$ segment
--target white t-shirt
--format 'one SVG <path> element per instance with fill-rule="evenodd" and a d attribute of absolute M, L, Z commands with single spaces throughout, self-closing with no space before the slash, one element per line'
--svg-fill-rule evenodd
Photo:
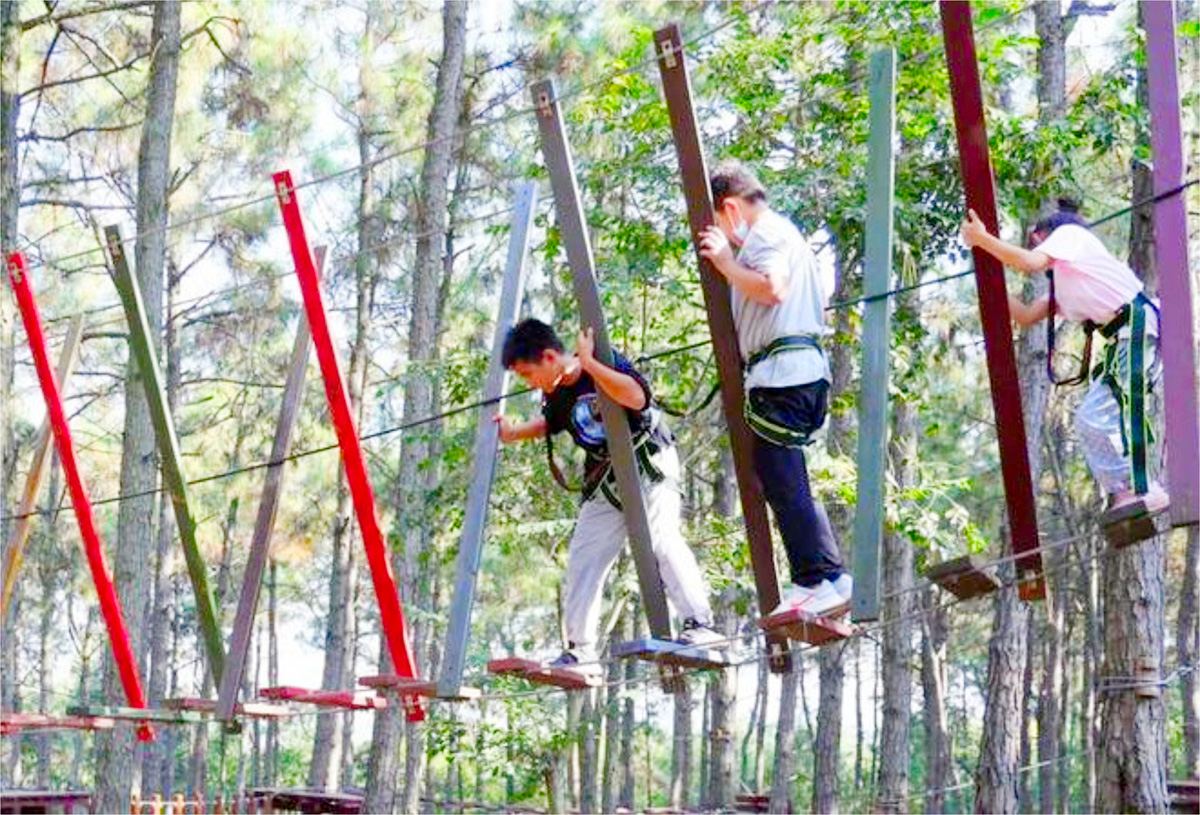
<path fill-rule="evenodd" d="M 742 265 L 760 272 L 776 274 L 790 281 L 789 294 L 783 303 L 771 305 L 755 302 L 731 285 L 731 304 L 743 361 L 779 337 L 797 334 L 809 334 L 821 337 L 833 333 L 824 324 L 824 309 L 827 298 L 810 246 L 791 221 L 771 210 L 765 210 L 756 220 L 737 256 Z M 756 387 L 782 387 L 806 384 L 831 377 L 825 354 L 813 348 L 801 348 L 780 353 L 760 362 L 748 371 L 744 383 L 746 390 Z"/>
<path fill-rule="evenodd" d="M 1067 224 L 1055 229 L 1036 249 L 1052 257 L 1057 311 L 1066 319 L 1082 322 L 1088 320 L 1101 324 L 1109 322 L 1121 307 L 1130 302 L 1143 290 L 1143 285 L 1128 266 L 1110 253 L 1097 236 L 1083 226 Z"/>

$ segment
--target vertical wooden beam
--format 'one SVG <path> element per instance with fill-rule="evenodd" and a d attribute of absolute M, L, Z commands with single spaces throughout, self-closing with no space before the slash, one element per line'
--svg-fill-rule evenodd
<path fill-rule="evenodd" d="M 753 436 L 743 414 L 744 395 L 741 356 L 731 308 L 728 283 L 697 250 L 699 274 L 714 350 L 723 410 L 727 425 L 761 615 L 769 615 L 780 602 L 780 593 L 771 540 L 770 522 L 761 486 L 753 465 Z M 671 123 L 691 230 L 696 240 L 703 229 L 715 222 L 709 181 L 681 38 L 677 25 L 673 24 L 655 32 L 654 38 L 665 98 Z M 772 671 L 787 672 L 790 665 L 787 638 L 777 633 L 766 635 Z"/>
<path fill-rule="evenodd" d="M 604 364 L 612 365 L 613 357 L 594 270 L 593 257 L 569 148 L 553 81 L 546 80 L 532 85 L 543 152 L 550 177 L 555 203 L 556 215 L 573 275 L 575 293 L 584 324 L 594 330 L 596 358 Z M 649 524 L 634 453 L 631 433 L 624 409 L 602 392 L 598 391 L 601 412 L 638 578 L 641 595 L 652 636 L 657 639 L 671 639 L 670 620 L 666 597 L 653 550 Z"/>
<path fill-rule="evenodd" d="M 196 538 L 196 523 L 191 512 L 187 492 L 187 481 L 183 473 L 181 450 L 170 413 L 156 350 L 156 339 L 151 334 L 138 281 L 130 268 L 118 225 L 105 228 L 107 247 L 114 274 L 114 280 L 124 308 L 129 332 L 129 343 L 138 375 L 143 384 L 161 460 L 162 476 L 171 501 L 195 598 L 200 630 L 215 683 L 221 682 L 224 663 L 222 636 L 205 564 Z"/>
<path fill-rule="evenodd" d="M 494 477 L 499 439 L 492 412 L 486 409 L 479 412 L 472 458 L 472 477 L 459 544 L 453 598 L 442 658 L 442 667 L 437 686 L 438 696 L 453 697 L 459 694 L 466 657 L 470 622 L 477 576 L 480 565 L 488 505 Z M 526 182 L 517 189 L 506 268 L 496 319 L 491 356 L 484 386 L 484 399 L 497 404 L 496 410 L 503 411 L 502 395 L 507 381 L 507 373 L 502 360 L 504 342 L 518 315 L 524 286 L 524 269 L 537 202 L 537 186 L 535 182 Z"/>
<path fill-rule="evenodd" d="M 973 251 L 982 325 L 1005 492 L 1009 530 L 1018 570 L 1025 573 L 1041 571 L 1036 511 L 1006 288 L 1002 264 L 986 252 L 976 247 Z M 992 234 L 999 234 L 998 218 L 970 9 L 967 0 L 941 0 L 940 8 L 961 167 L 967 207 L 975 211 Z"/>
<path fill-rule="evenodd" d="M 50 364 L 37 305 L 26 274 L 26 263 L 22 253 L 16 252 L 8 258 L 8 272 L 29 341 L 39 382 L 45 401 L 59 456 L 68 485 L 74 511 L 78 520 L 87 558 L 108 632 L 115 662 L 129 706 L 144 709 L 146 702 L 129 636 L 94 517 L 91 503 L 77 465 L 71 434 L 60 392 Z M 139 740 L 148 741 L 154 737 L 149 725 L 143 724 L 138 731 Z"/>
<path fill-rule="evenodd" d="M 1182 192 L 1157 202 L 1154 209 L 1154 230 L 1162 320 L 1160 339 L 1165 381 L 1165 429 L 1171 522 L 1176 526 L 1200 523 L 1200 471 L 1196 459 L 1200 444 L 1200 408 L 1197 401 L 1197 378 L 1191 269 L 1188 258 L 1186 200 Z M 1174 2 L 1143 2 L 1155 194 L 1160 194 L 1183 185 L 1184 170 L 1176 50 Z"/>
<path fill-rule="evenodd" d="M 356 425 L 332 340 L 314 261 L 305 232 L 302 216 L 290 171 L 275 173 L 273 180 L 302 293 L 327 399 L 379 606 L 382 631 L 397 674 L 406 678 L 416 678 L 416 665 L 410 646 L 406 624 L 385 540 L 377 517 L 373 493 Z M 419 706 L 407 706 L 410 722 L 424 719 L 424 710 Z"/>
<path fill-rule="evenodd" d="M 35 507 L 41 484 L 50 468 L 51 459 L 50 450 L 53 439 L 50 421 L 47 416 L 37 434 L 34 453 L 26 483 L 16 515 L 15 524 L 10 534 L 5 554 L 2 595 L 0 595 L 0 620 L 6 620 L 9 607 L 35 514 Z M 56 379 L 61 397 L 65 398 L 67 385 L 74 368 L 82 338 L 84 319 L 82 315 L 76 315 L 71 321 L 68 332 L 59 360 Z"/>
<path fill-rule="evenodd" d="M 869 152 L 867 182 L 867 216 L 865 233 L 864 294 L 866 298 L 863 309 L 863 364 L 859 410 L 858 473 L 854 544 L 854 592 L 851 615 L 856 622 L 879 619 L 879 567 L 883 533 L 889 380 L 890 299 L 887 294 L 891 280 L 893 241 L 895 102 L 895 52 L 891 48 L 874 53 L 870 67 Z"/>
<path fill-rule="evenodd" d="M 288 455 L 296 416 L 303 400 L 305 375 L 309 357 L 311 334 L 306 314 L 302 311 L 299 317 L 283 398 L 255 525 L 226 661 L 226 670 L 221 679 L 217 704 L 217 718 L 230 727 L 234 724 L 237 699 L 244 674 L 262 580 L 269 559 L 272 534 L 283 483 L 285 460 Z M 324 266 L 326 247 L 316 247 L 315 264 L 319 275 Z"/>

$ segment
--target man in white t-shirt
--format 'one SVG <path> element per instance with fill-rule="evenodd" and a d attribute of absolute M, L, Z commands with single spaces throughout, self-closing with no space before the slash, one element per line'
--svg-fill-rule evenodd
<path fill-rule="evenodd" d="M 842 557 L 826 513 L 812 495 L 803 448 L 826 418 L 830 371 L 819 340 L 830 332 L 823 320 L 826 297 L 811 249 L 793 223 L 768 207 L 765 189 L 747 168 L 732 161 L 718 166 L 710 177 L 716 222 L 700 235 L 700 252 L 730 284 L 734 323 L 745 368 L 746 418 L 755 435 L 754 466 L 781 534 L 789 562 L 792 584 L 784 589 L 780 612 L 796 606 L 816 615 L 845 612 L 852 593 L 852 578 L 844 570 Z"/>
<path fill-rule="evenodd" d="M 1113 256 L 1070 203 L 1060 201 L 1060 210 L 1040 220 L 1033 229 L 1028 250 L 991 235 L 973 210 L 961 230 L 966 245 L 981 248 L 1009 267 L 1031 275 L 1045 271 L 1051 274 L 1050 294 L 1027 304 L 1009 294 L 1008 301 L 1013 320 L 1025 327 L 1057 313 L 1099 332 L 1107 341 L 1103 359 L 1092 373 L 1089 389 L 1075 412 L 1076 427 L 1089 468 L 1116 511 L 1140 499 L 1149 513 L 1165 510 L 1170 500 L 1165 490 L 1150 476 L 1151 398 L 1161 374 L 1153 338 L 1158 335 L 1158 308 L 1144 294 L 1143 285 L 1126 263 Z"/>

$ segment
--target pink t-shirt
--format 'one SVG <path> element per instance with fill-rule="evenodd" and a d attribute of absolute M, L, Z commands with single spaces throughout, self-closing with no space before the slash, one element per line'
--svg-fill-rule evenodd
<path fill-rule="evenodd" d="M 1132 301 L 1144 287 L 1127 264 L 1110 254 L 1098 237 L 1080 225 L 1068 224 L 1056 228 L 1035 250 L 1049 255 L 1053 260 L 1056 308 L 1066 319 L 1082 322 L 1088 320 L 1102 324 L 1108 322 L 1123 305 Z"/>

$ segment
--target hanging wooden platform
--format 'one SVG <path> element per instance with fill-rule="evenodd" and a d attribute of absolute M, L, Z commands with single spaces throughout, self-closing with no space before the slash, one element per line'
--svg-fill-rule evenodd
<path fill-rule="evenodd" d="M 259 702 L 238 703 L 235 707 L 235 715 L 248 718 L 284 718 L 293 714 L 288 706 Z M 171 710 L 194 712 L 202 714 L 216 714 L 218 701 L 214 699 L 192 698 L 170 698 L 163 701 L 164 708 Z"/>
<path fill-rule="evenodd" d="M 969 554 L 934 565 L 926 570 L 926 577 L 959 598 L 964 600 L 988 594 L 1000 588 L 1001 584 L 994 567 L 990 565 L 979 555 Z"/>
<path fill-rule="evenodd" d="M 1143 500 L 1137 500 L 1119 508 L 1107 511 L 1100 519 L 1108 542 L 1114 548 L 1122 548 L 1153 537 L 1167 529 L 1167 514 L 1165 509 L 1151 513 L 1147 509 Z"/>
<path fill-rule="evenodd" d="M 1169 810 L 1176 813 L 1193 813 L 1200 812 L 1200 780 L 1194 779 L 1183 779 L 1181 780 L 1167 780 Z"/>
<path fill-rule="evenodd" d="M 797 608 L 793 608 L 786 611 L 770 615 L 759 620 L 758 624 L 761 629 L 770 633 L 782 633 L 791 639 L 814 645 L 819 645 L 853 636 L 857 629 L 853 625 L 833 616 L 814 615 Z"/>
<path fill-rule="evenodd" d="M 488 661 L 487 671 L 492 674 L 517 676 L 534 683 L 554 686 L 571 690 L 584 689 L 601 685 L 604 677 L 597 675 L 586 675 L 574 670 L 562 668 L 552 668 L 544 663 L 521 658 L 512 657 Z"/>
<path fill-rule="evenodd" d="M 388 703 L 386 698 L 366 691 L 352 691 L 316 690 L 290 686 L 278 686 L 260 689 L 259 696 L 274 701 L 290 701 L 322 707 L 338 708 L 352 710 L 374 710 L 386 708 Z"/>
<path fill-rule="evenodd" d="M 205 716 L 197 712 L 184 710 L 149 709 L 114 706 L 73 706 L 67 708 L 67 714 L 73 716 L 109 718 L 127 721 L 157 722 L 171 724 L 191 724 L 203 721 Z"/>
<path fill-rule="evenodd" d="M 329 792 L 313 789 L 255 788 L 247 788 L 246 792 L 247 796 L 262 803 L 262 812 L 338 813 L 346 815 L 355 815 L 363 811 L 363 796 L 344 792 Z"/>
<path fill-rule="evenodd" d="M 415 679 L 393 675 L 359 677 L 359 684 L 379 690 L 393 691 L 402 696 L 414 696 L 452 701 L 472 701 L 482 697 L 481 689 L 467 686 L 460 686 L 454 695 L 439 695 L 436 681 Z"/>
<path fill-rule="evenodd" d="M 115 724 L 115 719 L 109 717 L 65 715 L 61 716 L 36 713 L 18 713 L 0 713 L 0 735 L 9 735 L 26 730 L 43 729 L 73 729 L 88 730 L 111 729 Z"/>
<path fill-rule="evenodd" d="M 709 647 L 695 646 L 687 646 L 675 641 L 645 638 L 615 645 L 612 650 L 612 656 L 619 658 L 638 658 L 662 664 L 701 670 L 716 670 L 728 667 L 733 662 L 726 650 Z"/>

